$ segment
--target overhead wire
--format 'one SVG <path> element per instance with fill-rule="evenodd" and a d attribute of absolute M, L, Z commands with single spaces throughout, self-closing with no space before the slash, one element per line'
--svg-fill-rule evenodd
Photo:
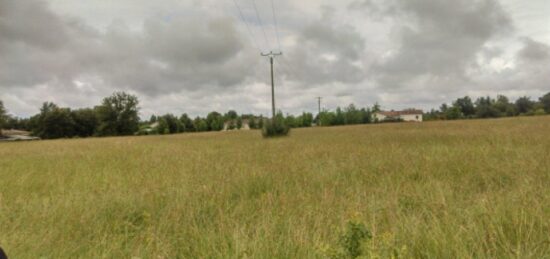
<path fill-rule="evenodd" d="M 266 45 L 267 46 L 271 49 L 266 32 L 257 7 L 255 0 L 252 0 L 252 2 L 258 21 L 258 22 L 263 33 L 264 38 Z"/>
<path fill-rule="evenodd" d="M 282 51 L 280 39 L 279 34 L 277 18 L 274 5 L 274 1 L 272 0 L 271 0 L 271 5 L 273 17 L 274 24 L 276 37 L 279 50 L 280 51 Z"/>
<path fill-rule="evenodd" d="M 241 8 L 240 7 L 237 2 L 237 0 L 233 0 L 233 2 L 239 13 L 239 15 L 242 21 L 246 26 L 248 32 L 251 38 L 253 44 L 256 49 L 261 53 L 262 51 L 250 27 L 250 26 L 246 20 Z"/>

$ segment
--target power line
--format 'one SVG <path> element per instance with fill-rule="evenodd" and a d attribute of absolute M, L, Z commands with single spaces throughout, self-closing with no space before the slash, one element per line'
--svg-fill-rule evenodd
<path fill-rule="evenodd" d="M 268 46 L 270 50 L 271 48 L 271 47 L 267 38 L 267 34 L 266 33 L 260 16 L 255 0 L 252 0 L 252 2 L 257 18 L 261 29 L 263 33 L 264 39 L 266 43 L 266 46 Z"/>
<path fill-rule="evenodd" d="M 275 1 L 271 0 L 271 4 L 273 17 L 275 29 L 275 32 L 278 45 L 280 51 L 282 51 L 279 35 L 278 26 L 275 10 L 274 6 L 274 2 Z"/>
<path fill-rule="evenodd" d="M 233 0 L 234 3 L 236 7 L 237 8 L 241 19 L 246 26 L 248 32 L 251 38 L 252 42 L 254 46 L 260 53 L 262 52 L 250 27 L 248 23 L 245 18 L 241 8 L 240 7 L 237 2 L 237 0 Z"/>

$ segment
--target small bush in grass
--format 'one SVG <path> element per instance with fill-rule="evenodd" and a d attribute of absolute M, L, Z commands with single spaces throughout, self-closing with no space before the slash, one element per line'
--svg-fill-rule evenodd
<path fill-rule="evenodd" d="M 263 126 L 262 131 L 262 135 L 267 138 L 270 137 L 274 137 L 285 136 L 289 134 L 290 128 L 286 123 L 282 114 L 282 113 L 279 112 L 275 117 L 274 119 L 270 119 L 266 120 Z"/>

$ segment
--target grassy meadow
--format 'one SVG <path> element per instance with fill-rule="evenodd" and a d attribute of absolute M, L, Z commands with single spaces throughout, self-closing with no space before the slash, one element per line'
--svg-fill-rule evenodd
<path fill-rule="evenodd" d="M 339 246 L 339 239 L 348 222 L 361 222 L 372 234 L 373 238 L 362 244 L 367 256 L 386 258 L 394 254 L 404 258 L 550 258 L 550 116 L 484 120 L 388 124 L 304 129 L 294 129 L 289 137 L 264 140 L 259 131 L 224 132 L 138 137 L 99 138 L 10 143 L 0 143 L 0 245 L 11 258 L 323 258 Z"/>

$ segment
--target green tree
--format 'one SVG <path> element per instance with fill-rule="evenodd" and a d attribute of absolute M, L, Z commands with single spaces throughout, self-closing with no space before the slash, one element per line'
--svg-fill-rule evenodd
<path fill-rule="evenodd" d="M 149 124 L 153 124 L 153 123 L 157 122 L 158 118 L 154 115 L 151 115 L 150 119 L 149 120 Z"/>
<path fill-rule="evenodd" d="M 344 114 L 344 124 L 361 124 L 363 120 L 363 117 L 360 110 L 356 108 L 354 104 L 351 104 L 345 109 Z"/>
<path fill-rule="evenodd" d="M 2 101 L 0 99 L 0 137 L 2 134 L 2 129 L 4 126 L 6 122 L 7 117 L 6 114 L 7 113 Z"/>
<path fill-rule="evenodd" d="M 240 116 L 238 117 L 237 117 L 236 121 L 236 125 L 237 129 L 241 129 L 243 125 L 242 117 Z"/>
<path fill-rule="evenodd" d="M 499 111 L 495 108 L 494 103 L 495 103 L 494 99 L 493 99 L 488 96 L 486 97 L 481 97 L 477 99 L 475 104 L 476 106 L 476 116 L 480 118 L 491 118 L 498 117 L 499 115 Z"/>
<path fill-rule="evenodd" d="M 170 134 L 170 128 L 168 123 L 165 117 L 163 116 L 162 116 L 158 118 L 157 123 L 158 121 L 157 132 L 162 135 L 165 134 Z"/>
<path fill-rule="evenodd" d="M 115 92 L 112 96 L 104 98 L 101 105 L 96 108 L 97 115 L 99 123 L 98 134 L 102 136 L 131 135 L 138 131 L 139 127 L 139 118 L 138 114 L 139 108 L 138 106 L 139 102 L 137 97 L 123 92 Z"/>
<path fill-rule="evenodd" d="M 223 129 L 224 125 L 224 121 L 222 116 L 220 113 L 213 111 L 207 115 L 206 121 L 208 126 L 208 129 L 211 131 L 219 131 Z"/>
<path fill-rule="evenodd" d="M 336 116 L 334 112 L 326 111 L 322 111 L 319 115 L 319 119 L 318 117 L 319 122 L 319 126 L 329 126 L 336 125 L 335 122 L 335 120 Z"/>
<path fill-rule="evenodd" d="M 256 129 L 257 127 L 256 118 L 254 116 L 250 116 L 248 120 L 248 124 L 250 129 Z"/>
<path fill-rule="evenodd" d="M 506 96 L 502 95 L 498 95 L 496 100 L 494 104 L 493 104 L 495 108 L 500 114 L 500 116 L 512 116 L 516 115 L 516 109 L 514 104 L 510 103 L 508 98 Z"/>
<path fill-rule="evenodd" d="M 445 115 L 446 119 L 450 120 L 454 120 L 462 118 L 464 116 L 462 112 L 460 107 L 458 106 L 453 105 L 453 106 L 447 109 L 445 113 Z"/>
<path fill-rule="evenodd" d="M 536 103 L 529 99 L 529 97 L 525 96 L 517 99 L 515 103 L 517 111 L 520 114 L 525 114 L 531 111 Z"/>
<path fill-rule="evenodd" d="M 262 129 L 264 125 L 265 121 L 265 117 L 264 119 L 263 115 L 260 115 L 259 119 L 258 120 L 257 128 L 260 129 Z"/>
<path fill-rule="evenodd" d="M 381 110 L 381 108 L 379 104 L 378 103 L 377 101 L 373 106 L 371 110 L 373 114 L 374 113 L 382 111 Z"/>
<path fill-rule="evenodd" d="M 75 136 L 75 123 L 72 116 L 70 109 L 66 108 L 59 108 L 56 104 L 49 102 L 43 103 L 43 105 L 38 116 L 37 127 L 34 129 L 33 134 L 40 137 L 44 139 L 68 138 Z"/>
<path fill-rule="evenodd" d="M 293 115 L 287 114 L 286 118 L 284 118 L 285 122 L 285 124 L 289 127 L 293 128 L 297 127 L 296 119 Z"/>
<path fill-rule="evenodd" d="M 199 132 L 207 131 L 209 130 L 207 121 L 205 119 L 198 117 L 197 116 L 194 120 L 194 127 L 198 133 Z"/>
<path fill-rule="evenodd" d="M 311 126 L 313 122 L 313 114 L 311 113 L 303 112 L 300 119 L 301 125 L 299 126 L 304 127 L 311 127 Z"/>
<path fill-rule="evenodd" d="M 85 108 L 83 109 L 73 110 L 71 113 L 73 120 L 75 124 L 74 129 L 77 136 L 83 137 L 87 137 L 92 136 L 95 134 L 98 124 L 98 120 L 96 114 L 94 110 L 89 108 Z"/>
<path fill-rule="evenodd" d="M 237 112 L 233 110 L 228 111 L 225 115 L 225 117 L 224 115 L 226 121 L 229 120 L 236 120 L 238 116 Z"/>
<path fill-rule="evenodd" d="M 166 125 L 168 130 L 167 130 L 166 134 L 173 134 L 181 132 L 181 130 L 183 127 L 179 119 L 174 116 L 175 115 L 169 114 L 167 114 L 161 117 Z M 160 133 L 164 133 L 163 131 L 159 131 Z"/>
<path fill-rule="evenodd" d="M 539 101 L 543 108 L 546 113 L 550 113 L 550 92 L 548 93 L 539 99 Z"/>
<path fill-rule="evenodd" d="M 191 132 L 196 131 L 195 126 L 194 128 L 193 120 L 185 113 L 181 115 L 179 119 L 183 128 L 182 127 L 182 132 Z"/>
<path fill-rule="evenodd" d="M 366 124 L 367 123 L 371 123 L 372 121 L 372 114 L 370 109 L 368 108 L 362 108 L 361 111 L 362 123 Z"/>
<path fill-rule="evenodd" d="M 461 113 L 466 117 L 470 117 L 474 115 L 475 115 L 475 107 L 470 97 L 468 96 L 466 96 L 462 98 L 458 98 L 453 104 L 453 106 L 455 106 L 459 108 Z"/>
<path fill-rule="evenodd" d="M 267 138 L 270 137 L 274 137 L 287 136 L 290 131 L 290 127 L 286 124 L 285 119 L 282 113 L 278 112 L 275 117 L 275 118 L 268 120 L 264 123 L 264 127 L 262 129 L 262 135 Z"/>

